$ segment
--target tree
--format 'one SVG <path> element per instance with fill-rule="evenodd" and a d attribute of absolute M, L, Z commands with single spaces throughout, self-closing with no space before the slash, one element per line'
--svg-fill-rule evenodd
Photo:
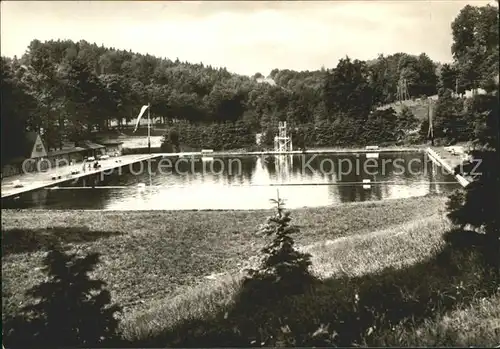
<path fill-rule="evenodd" d="M 260 130 L 259 118 L 257 114 L 253 111 L 252 110 L 248 110 L 244 112 L 241 120 L 254 132 L 258 133 Z"/>
<path fill-rule="evenodd" d="M 128 98 L 128 87 L 126 81 L 121 75 L 115 74 L 109 75 L 100 75 L 99 79 L 104 88 L 103 95 L 100 96 L 107 104 L 103 106 L 107 113 L 108 120 L 115 119 L 120 127 L 121 126 L 121 122 L 130 107 L 130 102 Z M 106 98 L 103 98 L 105 93 Z"/>
<path fill-rule="evenodd" d="M 109 114 L 110 109 L 110 105 L 112 101 L 112 96 L 106 90 L 104 85 L 98 78 L 91 67 L 83 61 L 79 59 L 74 59 L 68 63 L 63 74 L 63 81 L 65 94 L 67 98 L 64 101 L 64 106 L 70 118 L 70 124 L 73 128 L 70 132 L 70 139 L 77 141 L 89 136 L 95 125 L 98 125 L 100 129 L 104 129 L 107 124 L 107 119 L 106 110 Z"/>
<path fill-rule="evenodd" d="M 297 251 L 294 247 L 294 241 L 291 235 L 300 231 L 297 227 L 288 225 L 291 220 L 289 211 L 285 212 L 283 207 L 285 203 L 278 196 L 278 200 L 270 200 L 277 205 L 276 215 L 268 218 L 267 222 L 261 229 L 260 233 L 273 239 L 262 248 L 262 260 L 258 269 L 249 269 L 249 275 L 244 282 L 244 288 L 248 287 L 253 291 L 259 290 L 261 291 L 268 290 L 278 297 L 282 297 L 288 294 L 292 294 L 306 290 L 314 280 L 308 269 L 311 264 L 311 255 Z M 269 294 L 261 294 L 261 296 L 269 296 L 272 301 L 273 295 Z"/>
<path fill-rule="evenodd" d="M 476 131 L 476 147 L 469 153 L 473 160 L 457 167 L 455 173 L 474 175 L 474 180 L 466 188 L 451 195 L 448 203 L 449 217 L 452 222 L 464 229 L 468 224 L 478 231 L 485 233 L 488 260 L 500 271 L 500 219 L 499 215 L 500 209 L 500 172 L 498 164 L 500 164 L 500 124 L 498 90 L 495 94 L 488 96 L 486 102 L 489 110 L 476 112 L 476 116 L 480 121 Z"/>
<path fill-rule="evenodd" d="M 328 113 L 348 115 L 358 119 L 362 119 L 366 118 L 372 106 L 373 99 L 373 91 L 367 79 L 368 75 L 368 71 L 365 63 L 358 60 L 351 61 L 349 57 L 340 60 L 336 68 L 331 73 L 327 73 L 324 88 L 324 98 Z"/>
<path fill-rule="evenodd" d="M 492 86 L 488 90 L 488 94 L 483 96 L 479 95 L 474 96 L 468 108 L 470 122 L 474 127 L 474 147 L 469 154 L 472 159 L 459 166 L 455 169 L 455 173 L 472 175 L 473 180 L 465 189 L 456 192 L 450 196 L 448 203 L 448 218 L 462 229 L 469 226 L 475 230 L 469 234 L 472 238 L 476 232 L 484 233 L 485 239 L 484 249 L 487 262 L 494 267 L 495 272 L 500 273 L 500 218 L 498 213 L 500 208 L 500 142 L 499 86 L 497 80 L 490 81 Z M 462 75 L 469 77 L 469 82 L 474 89 L 478 87 L 478 79 L 474 80 L 469 76 L 480 77 L 482 81 L 487 80 L 491 77 L 492 71 L 484 66 L 491 63 L 491 57 L 496 58 L 496 74 L 498 74 L 498 9 L 491 6 L 479 7 L 474 7 L 467 5 L 462 10 L 452 24 L 454 42 L 452 48 L 455 60 Z M 475 72 L 470 72 L 470 63 L 477 63 Z"/>
<path fill-rule="evenodd" d="M 380 55 L 375 62 L 369 66 L 370 74 L 370 81 L 373 91 L 374 104 L 378 105 L 392 102 L 393 100 L 391 96 L 395 86 L 392 86 L 396 83 L 391 78 L 391 74 L 389 64 L 389 59 L 383 56 L 384 55 Z"/>
<path fill-rule="evenodd" d="M 436 72 L 436 65 L 424 52 L 418 56 L 417 64 L 418 78 L 418 83 L 414 92 L 413 96 L 430 96 L 436 94 L 437 90 L 438 78 Z"/>
<path fill-rule="evenodd" d="M 435 116 L 433 122 L 434 137 L 439 138 L 443 138 L 449 141 L 458 141 L 463 130 L 463 100 L 453 98 L 450 90 L 446 90 L 438 100 L 435 107 Z"/>
<path fill-rule="evenodd" d="M 67 254 L 54 246 L 47 254 L 43 262 L 44 266 L 43 271 L 48 275 L 48 280 L 28 290 L 27 294 L 39 300 L 33 304 L 26 305 L 21 310 L 21 316 L 10 323 L 12 332 L 7 335 L 13 346 L 17 346 L 26 344 L 30 346 L 59 348 L 66 347 L 77 347 L 81 346 L 90 347 L 104 346 L 109 340 L 113 339 L 118 326 L 118 321 L 114 315 L 121 310 L 117 305 L 110 305 L 111 297 L 109 292 L 103 288 L 106 282 L 90 279 L 88 274 L 92 272 L 99 260 L 99 255 L 95 253 L 90 254 L 84 257 L 78 257 L 74 254 Z"/>
<path fill-rule="evenodd" d="M 466 89 L 476 89 L 482 86 L 490 80 L 492 76 L 498 74 L 498 62 L 499 58 L 498 43 L 498 7 L 489 5 L 480 7 L 466 5 L 460 12 L 451 25 L 453 37 L 452 53 L 457 65 L 459 71 L 459 75 L 463 81 Z"/>
<path fill-rule="evenodd" d="M 375 140 L 379 142 L 396 141 L 398 136 L 395 131 L 401 127 L 396 124 L 397 120 L 397 116 L 394 109 L 390 108 L 383 110 L 377 110 L 371 113 L 366 121 L 363 125 L 357 127 L 362 128 L 360 134 L 359 141 L 371 142 L 371 141 Z"/>
<path fill-rule="evenodd" d="M 203 124 L 245 121 L 251 127 L 241 144 L 247 143 L 247 136 L 263 131 L 280 120 L 299 125 L 325 122 L 329 125 L 340 118 L 355 119 L 346 123 L 349 136 L 343 137 L 322 136 L 317 138 L 327 146 L 333 140 L 343 139 L 344 144 L 348 144 L 347 138 L 355 141 L 359 133 L 350 126 L 366 120 L 373 106 L 394 101 L 397 85 L 401 74 L 415 83 L 410 87 L 428 93 L 434 88 L 432 84 L 434 64 L 426 55 L 414 56 L 398 53 L 368 63 L 347 58 L 340 61 L 334 70 L 300 71 L 272 69 L 271 76 L 275 82 L 258 83 L 259 73 L 252 77 L 229 73 L 226 69 L 165 59 L 96 45 L 84 41 L 74 42 L 70 40 L 46 41 L 33 40 L 21 60 L 13 59 L 10 68 L 20 98 L 26 93 L 33 101 L 32 105 L 21 100 L 11 100 L 24 116 L 27 130 L 40 131 L 49 150 L 61 147 L 66 140 L 78 141 L 91 136 L 92 131 L 107 130 L 110 120 L 117 120 L 119 127 L 124 117 L 128 121 L 134 118 L 142 104 L 151 103 L 152 118 L 161 118 L 165 124 L 170 120 L 185 120 L 192 123 Z M 486 26 L 479 37 L 491 40 Z M 219 126 L 230 134 L 237 129 Z M 485 85 L 492 79 L 489 75 Z"/>
<path fill-rule="evenodd" d="M 394 136 L 395 141 L 408 140 L 408 135 L 417 130 L 418 131 L 419 124 L 418 120 L 413 113 L 407 106 L 403 106 L 400 112 L 397 114 L 393 125 L 387 124 L 387 123 L 382 126 L 385 128 L 389 128 L 391 125 Z M 392 112 L 395 113 L 395 111 Z"/>
<path fill-rule="evenodd" d="M 419 95 L 419 86 L 418 86 L 420 75 L 419 77 L 418 64 L 418 58 L 412 55 L 403 54 L 400 58 L 398 64 L 399 77 L 398 81 L 406 80 L 409 95 L 413 97 Z"/>
<path fill-rule="evenodd" d="M 259 72 L 258 72 L 253 75 L 253 79 L 258 80 L 256 79 L 264 78 L 264 76 Z"/>
<path fill-rule="evenodd" d="M 58 67 L 52 59 L 51 52 L 48 45 L 44 45 L 38 40 L 33 40 L 30 44 L 27 52 L 22 60 L 25 64 L 22 65 L 23 75 L 23 79 L 29 88 L 29 93 L 37 102 L 37 108 L 39 115 L 39 123 L 34 123 L 35 131 L 44 131 L 41 132 L 47 148 L 54 149 L 58 146 L 62 147 L 62 129 L 63 121 L 58 113 L 60 106 L 59 102 L 63 91 L 58 81 Z"/>
<path fill-rule="evenodd" d="M 441 92 L 439 93 L 442 94 L 446 90 L 450 90 L 455 92 L 457 85 L 458 73 L 457 68 L 449 64 L 444 64 L 441 68 L 438 86 Z M 462 91 L 457 92 L 461 94 L 466 91 L 460 90 Z"/>
<path fill-rule="evenodd" d="M 180 152 L 180 143 L 179 139 L 180 139 L 178 131 L 175 129 L 171 129 L 169 133 L 169 137 L 172 144 L 178 152 L 179 150 Z"/>
<path fill-rule="evenodd" d="M 498 6 L 487 5 L 478 8 L 478 21 L 476 24 L 476 45 L 482 54 L 481 56 L 482 60 L 479 69 L 481 73 L 479 85 L 481 88 L 485 88 L 485 84 L 488 84 L 488 81 L 497 76 L 499 71 L 499 46 L 498 42 L 499 34 L 499 17 Z"/>
<path fill-rule="evenodd" d="M 2 56 L 1 63 L 1 121 L 1 128 L 2 166 L 9 163 L 13 158 L 24 156 L 23 151 L 20 147 L 20 141 L 24 138 L 26 130 L 31 120 L 31 116 L 36 107 L 36 102 L 31 95 L 27 94 L 23 83 L 14 75 L 11 64 Z"/>

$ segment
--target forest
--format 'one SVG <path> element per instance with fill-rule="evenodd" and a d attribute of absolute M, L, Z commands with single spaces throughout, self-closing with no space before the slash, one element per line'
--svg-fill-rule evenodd
<path fill-rule="evenodd" d="M 178 129 L 192 128 L 199 131 L 210 125 L 215 133 L 238 131 L 252 136 L 230 144 L 216 144 L 216 148 L 246 147 L 253 142 L 255 133 L 264 132 L 264 142 L 272 140 L 275 125 L 279 120 L 288 121 L 297 143 L 311 147 L 340 145 L 345 146 L 370 142 L 399 142 L 407 134 L 419 129 L 425 134 L 425 125 L 407 110 L 397 113 L 392 109 L 376 110 L 380 106 L 397 101 L 399 84 L 404 81 L 409 98 L 419 99 L 438 94 L 442 97 L 436 108 L 448 114 L 450 108 L 461 115 L 437 115 L 435 128 L 438 135 L 447 134 L 453 139 L 466 137 L 449 128 L 449 120 L 457 118 L 467 123 L 470 117 L 463 114 L 465 109 L 463 101 L 450 100 L 451 96 L 462 95 L 466 90 L 493 89 L 498 72 L 498 8 L 489 5 L 482 7 L 465 6 L 451 25 L 454 41 L 452 49 L 454 62 L 450 64 L 435 62 L 424 53 L 417 55 L 397 53 L 365 61 L 345 57 L 333 68 L 322 67 L 315 71 L 296 71 L 275 68 L 269 75 L 274 84 L 259 81 L 264 75 L 259 72 L 250 77 L 236 74 L 201 63 L 192 63 L 126 51 L 82 41 L 59 40 L 42 42 L 34 38 L 22 57 L 1 57 L 2 101 L 2 163 L 19 155 L 14 145 L 27 130 L 40 132 L 48 149 L 58 149 L 67 141 L 75 142 L 92 137 L 92 133 L 123 127 L 122 120 L 134 120 L 142 104 L 151 103 L 151 117 L 166 125 L 183 124 Z M 179 138 L 186 144 L 196 147 L 206 146 L 179 131 Z M 468 123 L 459 129 L 472 128 Z M 206 143 L 214 143 L 215 139 L 206 139 Z"/>

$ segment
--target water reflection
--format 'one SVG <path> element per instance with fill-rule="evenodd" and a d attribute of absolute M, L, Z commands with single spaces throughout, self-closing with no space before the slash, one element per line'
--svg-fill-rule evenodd
<path fill-rule="evenodd" d="M 136 164 L 103 176 L 94 176 L 80 179 L 75 183 L 64 184 L 65 188 L 50 190 L 45 189 L 21 195 L 17 200 L 3 200 L 3 208 L 101 209 L 123 210 L 182 209 L 254 209 L 270 207 L 269 199 L 276 197 L 276 189 L 279 189 L 280 196 L 286 199 L 288 208 L 323 206 L 356 201 L 377 200 L 426 195 L 430 193 L 447 193 L 459 187 L 452 176 L 443 173 L 442 169 L 427 161 L 423 153 L 394 153 L 381 155 L 378 159 L 367 159 L 365 154 L 278 156 L 264 156 L 229 158 L 225 157 L 216 158 L 211 161 L 203 161 L 199 158 L 169 159 L 170 171 L 161 159 L 151 162 L 149 171 L 147 162 Z M 363 180 L 370 180 L 369 187 L 363 187 Z M 138 187 L 140 183 L 145 184 L 143 188 Z"/>

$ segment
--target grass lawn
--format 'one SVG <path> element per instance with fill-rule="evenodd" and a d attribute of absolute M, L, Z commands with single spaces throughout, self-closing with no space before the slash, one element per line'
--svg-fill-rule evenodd
<path fill-rule="evenodd" d="M 428 116 L 428 100 L 405 100 L 402 104 L 398 102 L 391 103 L 380 107 L 377 109 L 384 109 L 393 108 L 396 113 L 400 113 L 402 109 L 402 105 L 408 108 L 419 121 L 427 120 Z"/>
<path fill-rule="evenodd" d="M 87 253 L 92 251 L 101 253 L 101 263 L 95 276 L 107 282 L 114 300 L 125 307 L 144 308 L 153 300 L 160 300 L 169 295 L 174 295 L 180 286 L 190 286 L 206 280 L 204 276 L 230 270 L 237 270 L 244 261 L 257 254 L 264 241 L 256 233 L 259 225 L 265 222 L 271 211 L 267 210 L 245 211 L 206 211 L 152 212 L 132 211 L 128 212 L 56 211 L 16 211 L 2 210 L 2 240 L 3 294 L 13 306 L 23 300 L 23 291 L 44 278 L 38 268 L 44 255 L 44 248 L 54 239 L 68 243 L 72 252 Z M 406 200 L 391 200 L 374 203 L 357 203 L 332 207 L 293 210 L 293 223 L 301 227 L 301 235 L 296 237 L 299 246 L 356 234 L 365 234 L 399 224 L 434 215 L 442 207 L 444 198 L 438 197 L 426 197 Z"/>
<path fill-rule="evenodd" d="M 270 210 L 248 211 L 113 212 L 77 211 L 16 211 L 2 210 L 2 273 L 3 317 L 14 314 L 25 301 L 24 291 L 45 279 L 40 269 L 45 248 L 53 241 L 62 241 L 70 251 L 78 253 L 99 252 L 102 260 L 93 276 L 107 282 L 114 301 L 124 307 L 122 322 L 123 337 L 135 346 L 189 345 L 186 338 L 193 338 L 191 345 L 221 346 L 221 342 L 206 342 L 206 327 L 214 331 L 228 325 L 219 317 L 234 308 L 241 276 L 237 271 L 252 263 L 264 240 L 255 232 L 270 214 Z M 448 287 L 460 278 L 465 279 L 478 271 L 453 255 L 446 260 L 456 260 L 460 267 L 451 275 L 435 261 L 429 262 L 444 246 L 442 235 L 449 227 L 443 216 L 445 197 L 429 196 L 409 199 L 347 204 L 333 207 L 292 210 L 292 223 L 302 228 L 295 242 L 302 249 L 312 254 L 312 271 L 326 282 L 313 298 L 305 297 L 292 302 L 291 310 L 310 315 L 305 321 L 313 327 L 324 321 L 332 322 L 330 310 L 345 294 L 350 297 L 359 290 L 365 299 L 370 299 L 370 292 L 379 292 L 379 288 L 402 290 L 404 295 L 380 300 L 380 306 L 402 308 L 410 315 L 417 303 L 426 310 L 433 301 L 433 292 L 442 287 Z M 379 330 L 369 343 L 391 342 L 390 336 Z M 420 289 L 417 301 L 409 301 L 412 289 Z M 420 321 L 410 328 L 422 327 L 421 332 L 430 326 Z M 236 316 L 234 321 L 245 328 L 244 320 Z M 450 310 L 449 304 L 440 308 L 443 314 Z M 495 328 L 490 326 L 487 334 L 491 336 Z M 401 332 L 408 330 L 404 325 Z"/>
<path fill-rule="evenodd" d="M 478 347 L 492 345 L 500 346 L 500 292 L 499 292 L 490 297 L 479 297 L 473 301 L 470 305 L 460 306 L 456 309 L 439 315 L 434 319 L 429 319 L 420 324 L 408 327 L 398 326 L 392 330 L 380 335 L 376 342 L 376 346 L 384 347 L 397 346 L 403 347 L 408 346 L 423 347 L 428 346 L 445 347 L 450 345 L 450 339 L 453 339 L 453 345 L 457 347 Z"/>
<path fill-rule="evenodd" d="M 402 268 L 416 263 L 430 257 L 438 251 L 443 245 L 442 234 L 446 225 L 437 215 L 431 215 L 425 218 L 396 225 L 390 228 L 340 237 L 340 238 L 323 240 L 298 247 L 303 251 L 312 254 L 312 272 L 322 279 L 337 277 L 343 277 L 352 278 L 378 272 L 386 268 Z M 235 272 L 226 272 L 193 287 L 185 288 L 183 293 L 152 302 L 149 309 L 134 312 L 129 314 L 123 324 L 130 339 L 145 339 L 145 334 L 160 333 L 166 329 L 172 328 L 178 323 L 187 318 L 205 318 L 217 311 L 221 311 L 232 305 L 234 297 L 239 290 L 242 274 Z M 244 265 L 253 264 L 251 259 Z M 431 203 L 437 205 L 439 201 Z"/>

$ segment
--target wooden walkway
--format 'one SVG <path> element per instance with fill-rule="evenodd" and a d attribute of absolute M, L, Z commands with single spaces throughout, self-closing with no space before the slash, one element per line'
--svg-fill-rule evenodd
<path fill-rule="evenodd" d="M 436 148 L 427 148 L 426 151 L 427 154 L 432 161 L 446 169 L 450 174 L 452 174 L 463 187 L 465 187 L 471 182 L 466 178 L 461 175 L 454 173 L 455 167 L 459 165 L 463 162 L 462 156 L 449 154 L 445 149 L 441 147 L 440 148 L 434 147 Z"/>
<path fill-rule="evenodd" d="M 170 153 L 162 153 L 156 154 L 165 157 L 177 157 L 208 156 L 212 157 L 217 156 L 248 156 L 271 155 L 289 155 L 312 154 L 339 154 L 362 153 L 386 153 L 409 152 L 414 152 L 425 151 L 425 147 L 387 147 L 389 148 L 369 149 L 363 148 L 343 149 L 339 148 L 319 149 L 314 149 L 302 151 L 298 150 L 285 152 L 273 151 L 257 151 L 253 152 L 239 151 L 240 152 L 230 151 L 212 152 L 203 154 L 202 152 L 192 152 Z"/>
<path fill-rule="evenodd" d="M 150 159 L 156 158 L 161 156 L 161 154 L 155 154 L 147 155 L 141 154 L 139 155 L 124 155 L 119 157 L 115 157 L 99 161 L 101 168 L 83 171 L 83 163 L 51 169 L 45 172 L 39 172 L 16 175 L 2 179 L 1 192 L 1 198 L 13 197 L 23 193 L 52 186 L 87 176 L 99 174 L 103 172 L 115 169 L 135 163 Z M 20 181 L 23 187 L 15 187 L 15 181 Z M 70 174 L 73 172 L 79 172 L 75 174 Z M 53 177 L 58 178 L 53 180 Z"/>

